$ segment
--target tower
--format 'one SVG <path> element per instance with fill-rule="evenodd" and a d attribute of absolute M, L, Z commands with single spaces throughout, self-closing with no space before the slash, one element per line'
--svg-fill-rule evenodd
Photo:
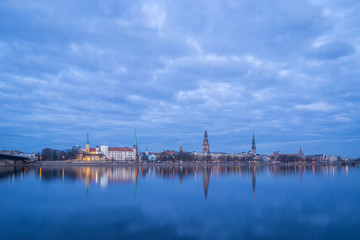
<path fill-rule="evenodd" d="M 208 139 L 207 132 L 205 129 L 203 144 L 203 153 L 207 153 L 211 152 L 209 150 L 209 144 Z"/>
<path fill-rule="evenodd" d="M 183 153 L 183 147 L 181 142 L 180 149 L 180 153 Z"/>
<path fill-rule="evenodd" d="M 298 155 L 303 156 L 304 156 L 304 154 L 301 147 L 300 148 Z"/>
<path fill-rule="evenodd" d="M 133 153 L 133 159 L 136 160 L 137 160 L 138 156 L 138 148 L 137 141 L 136 130 L 135 128 L 134 138 Z"/>
<path fill-rule="evenodd" d="M 252 145 L 251 152 L 254 154 L 256 154 L 256 150 L 255 137 L 254 130 L 253 132 L 252 141 Z"/>
<path fill-rule="evenodd" d="M 85 149 L 87 153 L 88 152 L 90 151 L 89 140 L 89 136 L 87 131 L 86 147 L 85 145 Z"/>

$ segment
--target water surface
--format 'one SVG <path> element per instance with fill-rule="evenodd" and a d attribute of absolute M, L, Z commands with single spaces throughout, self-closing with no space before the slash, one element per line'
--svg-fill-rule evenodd
<path fill-rule="evenodd" d="M 225 167 L 179 167 L 175 167 L 5 167 L 0 167 L 0 239 L 195 239 L 357 239 L 360 233 L 360 193 L 359 189 L 360 171 L 359 167 L 341 166 L 291 166 L 271 167 L 267 166 Z"/>

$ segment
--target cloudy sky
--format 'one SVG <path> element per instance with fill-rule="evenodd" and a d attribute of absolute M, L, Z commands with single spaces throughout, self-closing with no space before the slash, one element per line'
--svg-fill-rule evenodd
<path fill-rule="evenodd" d="M 201 151 L 204 129 L 208 131 L 211 152 L 238 152 L 250 150 L 252 133 L 255 129 L 258 153 L 271 153 L 276 150 L 282 153 L 295 153 L 302 146 L 305 154 L 322 153 L 353 157 L 360 157 L 360 4 L 358 0 L 341 1 L 325 0 L 285 0 L 263 1 L 239 0 L 126 1 L 112 0 L 91 1 L 87 0 L 36 1 L 4 0 L 0 6 L 0 149 L 17 149 L 29 152 L 38 151 L 45 147 L 64 149 L 77 144 L 84 146 L 87 131 L 89 131 L 91 146 L 107 143 L 111 146 L 132 146 L 134 129 L 137 129 L 140 150 L 160 151 L 164 149 L 178 149 L 182 141 L 185 151 Z"/>

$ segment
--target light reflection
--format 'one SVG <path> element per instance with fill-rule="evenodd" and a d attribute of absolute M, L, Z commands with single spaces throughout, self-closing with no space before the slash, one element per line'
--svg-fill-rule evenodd
<path fill-rule="evenodd" d="M 255 199 L 257 174 L 261 174 L 268 178 L 275 178 L 282 177 L 297 176 L 300 182 L 305 178 L 309 176 L 322 175 L 334 179 L 336 171 L 345 173 L 346 178 L 351 174 L 351 168 L 358 169 L 358 166 L 345 166 L 297 165 L 284 165 L 276 166 L 270 165 L 266 166 L 256 165 L 212 166 L 188 166 L 184 165 L 172 166 L 150 166 L 133 166 L 113 167 L 109 166 L 97 167 L 36 167 L 8 167 L 0 169 L 0 178 L 8 178 L 8 182 L 14 184 L 16 178 L 21 180 L 26 174 L 37 175 L 41 181 L 47 181 L 51 179 L 63 179 L 80 180 L 84 183 L 87 195 L 91 185 L 100 185 L 101 188 L 107 188 L 109 184 L 117 184 L 121 183 L 130 184 L 134 184 L 134 191 L 138 186 L 138 180 L 142 178 L 152 179 L 155 178 L 160 178 L 164 180 L 178 178 L 179 180 L 179 187 L 182 187 L 184 179 L 189 178 L 195 178 L 199 175 L 203 180 L 202 189 L 205 199 L 211 198 L 210 182 L 210 178 L 219 178 L 231 175 L 242 178 L 251 180 L 252 194 L 252 199 Z"/>
<path fill-rule="evenodd" d="M 345 167 L 346 175 L 347 177 L 348 175 L 348 166 Z"/>
<path fill-rule="evenodd" d="M 253 196 L 253 200 L 255 200 L 255 195 L 256 179 L 256 166 L 254 166 L 253 169 L 252 174 L 251 172 L 252 176 L 252 184 Z"/>
<path fill-rule="evenodd" d="M 205 200 L 207 199 L 209 184 L 210 176 L 209 178 L 210 167 L 205 166 L 203 169 L 203 185 Z"/>
<path fill-rule="evenodd" d="M 315 166 L 312 166 L 313 177 L 314 175 L 315 177 Z"/>

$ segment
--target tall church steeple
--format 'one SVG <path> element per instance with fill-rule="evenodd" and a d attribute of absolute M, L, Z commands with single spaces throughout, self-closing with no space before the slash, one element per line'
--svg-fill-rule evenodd
<path fill-rule="evenodd" d="M 87 131 L 86 145 L 85 148 L 86 152 L 89 152 L 90 151 L 89 140 L 89 135 Z"/>
<path fill-rule="evenodd" d="M 138 156 L 138 148 L 137 141 L 136 130 L 135 128 L 134 137 L 134 141 L 133 150 L 134 160 L 137 160 Z"/>
<path fill-rule="evenodd" d="M 304 155 L 301 145 L 300 148 L 298 155 L 303 156 L 304 156 Z"/>
<path fill-rule="evenodd" d="M 252 141 L 252 145 L 251 152 L 254 154 L 256 154 L 256 150 L 255 137 L 254 130 L 253 132 Z"/>
<path fill-rule="evenodd" d="M 203 144 L 203 153 L 207 153 L 211 152 L 209 150 L 209 144 L 208 139 L 207 132 L 205 129 Z"/>
<path fill-rule="evenodd" d="M 183 153 L 183 147 L 181 142 L 180 147 L 180 153 Z"/>

